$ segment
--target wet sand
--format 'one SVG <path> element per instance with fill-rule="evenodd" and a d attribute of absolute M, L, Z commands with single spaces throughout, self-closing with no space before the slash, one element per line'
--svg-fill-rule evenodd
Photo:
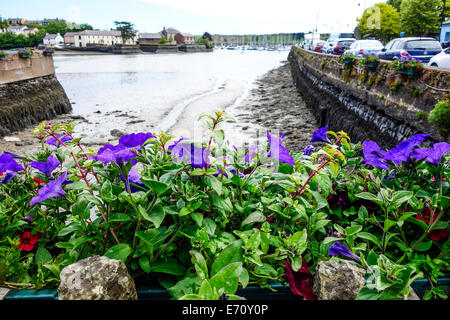
<path fill-rule="evenodd" d="M 243 143 L 254 143 L 267 141 L 265 132 L 269 131 L 276 135 L 280 133 L 285 133 L 284 144 L 290 151 L 298 152 L 308 145 L 313 133 L 318 127 L 318 123 L 301 98 L 293 84 L 288 63 L 283 61 L 282 66 L 272 70 L 256 80 L 251 86 L 243 81 L 225 82 L 215 91 L 191 102 L 184 109 L 175 122 L 167 131 L 175 136 L 188 136 L 196 140 L 205 134 L 205 126 L 197 119 L 201 113 L 211 113 L 217 109 L 225 109 L 237 122 L 228 122 L 223 125 L 227 138 L 232 144 L 239 145 Z M 103 121 L 119 121 L 124 122 L 143 121 L 129 112 L 117 111 L 96 114 L 95 119 L 86 119 L 81 116 L 68 114 L 60 116 L 47 122 L 52 125 L 74 121 L 78 121 L 83 128 L 96 124 L 101 126 Z M 21 141 L 6 141 L 5 138 L 0 139 L 0 153 L 7 151 L 17 153 L 34 153 L 41 149 L 40 141 L 32 134 L 33 126 L 22 131 L 13 133 L 9 137 L 17 138 Z M 121 135 L 132 132 L 126 132 L 115 130 L 97 137 L 81 140 L 84 145 L 97 149 L 107 143 L 116 144 Z M 148 126 L 147 131 L 153 132 L 152 128 Z M 239 95 L 229 93 L 239 91 Z"/>

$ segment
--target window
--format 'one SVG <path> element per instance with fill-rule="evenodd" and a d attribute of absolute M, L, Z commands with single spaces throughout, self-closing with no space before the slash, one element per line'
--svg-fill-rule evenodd
<path fill-rule="evenodd" d="M 442 48 L 439 42 L 435 40 L 412 40 L 414 41 L 409 41 L 407 42 L 405 47 L 406 49 L 427 50 L 432 49 L 430 50 L 435 50 L 442 49 Z"/>
<path fill-rule="evenodd" d="M 390 50 L 395 42 L 395 40 L 391 40 L 385 47 L 386 50 Z"/>

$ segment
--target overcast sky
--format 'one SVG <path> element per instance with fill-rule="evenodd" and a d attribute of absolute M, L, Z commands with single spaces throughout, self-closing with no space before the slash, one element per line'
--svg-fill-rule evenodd
<path fill-rule="evenodd" d="M 309 32 L 317 25 L 319 32 L 347 32 L 352 31 L 356 25 L 356 18 L 361 16 L 364 9 L 384 0 L 219 0 L 67 0 L 0 0 L 0 14 L 3 18 L 14 17 L 19 17 L 27 19 L 60 18 L 79 23 L 88 23 L 98 29 L 112 29 L 114 20 L 131 21 L 139 31 L 148 32 L 158 32 L 164 27 L 173 27 L 183 32 L 201 34 L 206 31 L 212 34 L 245 34 L 258 33 Z"/>

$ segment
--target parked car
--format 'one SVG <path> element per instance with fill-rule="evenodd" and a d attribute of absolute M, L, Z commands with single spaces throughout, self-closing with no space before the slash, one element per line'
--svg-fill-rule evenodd
<path fill-rule="evenodd" d="M 326 43 L 326 41 L 314 41 L 312 46 L 315 47 L 312 49 L 316 52 L 322 52 L 322 49 L 323 47 Z"/>
<path fill-rule="evenodd" d="M 336 40 L 328 40 L 324 46 L 322 48 L 322 53 L 332 53 L 332 51 L 336 43 Z"/>
<path fill-rule="evenodd" d="M 450 71 L 450 47 L 440 53 L 436 55 L 430 59 L 429 65 L 432 66 L 444 69 L 449 69 Z"/>
<path fill-rule="evenodd" d="M 388 60 L 392 60 L 397 59 L 402 57 L 406 57 L 410 56 L 420 60 L 424 63 L 428 63 L 432 57 L 442 52 L 442 48 L 440 42 L 432 38 L 428 38 L 411 37 L 407 38 L 399 38 L 392 40 L 377 54 L 380 59 Z"/>
<path fill-rule="evenodd" d="M 343 39 L 337 39 L 331 53 L 337 55 L 341 55 L 357 40 L 355 39 L 350 38 L 347 38 Z"/>
<path fill-rule="evenodd" d="M 356 40 L 345 53 L 350 53 L 355 55 L 356 56 L 362 56 L 366 55 L 375 54 L 381 51 L 384 47 L 382 43 L 380 41 L 376 40 Z"/>

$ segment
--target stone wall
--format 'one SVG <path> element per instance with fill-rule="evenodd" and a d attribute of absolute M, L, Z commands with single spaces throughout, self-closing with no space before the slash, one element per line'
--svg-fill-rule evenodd
<path fill-rule="evenodd" d="M 54 70 L 52 56 L 45 57 L 35 52 L 32 59 L 24 59 L 18 60 L 17 54 L 13 57 L 9 56 L 6 61 L 0 62 L 0 72 L 2 79 L 0 83 L 0 137 L 25 128 L 31 125 L 35 125 L 42 121 L 54 118 L 56 115 L 66 113 L 71 111 L 71 104 L 63 88 L 54 74 Z"/>
<path fill-rule="evenodd" d="M 291 67 L 292 75 L 296 86 L 307 104 L 313 111 L 322 126 L 328 125 L 331 130 L 342 130 L 348 132 L 353 141 L 374 140 L 386 148 L 395 146 L 399 142 L 417 133 L 430 133 L 430 142 L 445 141 L 449 138 L 440 136 L 438 126 L 428 122 L 427 117 L 437 102 L 446 99 L 446 92 L 440 89 L 450 89 L 450 73 L 426 66 L 423 76 L 416 79 L 391 71 L 389 62 L 382 61 L 375 70 L 364 67 L 359 67 L 357 61 L 352 66 L 341 64 L 336 56 L 317 53 L 293 47 L 288 57 Z"/>
<path fill-rule="evenodd" d="M 214 49 L 209 49 L 204 45 L 182 45 L 178 47 L 179 51 L 190 53 L 193 52 L 212 52 L 213 50 Z"/>
<path fill-rule="evenodd" d="M 51 75 L 55 73 L 52 56 L 44 56 L 41 51 L 34 51 L 32 56 L 30 58 L 22 59 L 15 53 L 8 53 L 5 59 L 0 59 L 0 84 L 10 83 L 39 77 Z"/>

